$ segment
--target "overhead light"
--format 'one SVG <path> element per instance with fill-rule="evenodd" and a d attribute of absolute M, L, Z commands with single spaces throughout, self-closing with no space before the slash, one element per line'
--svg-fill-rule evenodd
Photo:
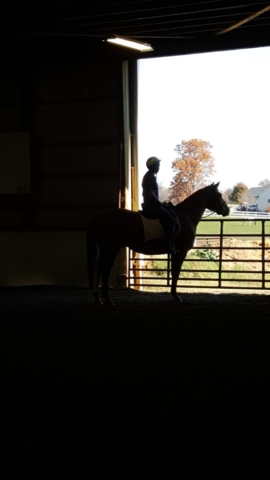
<path fill-rule="evenodd" d="M 129 48 L 137 50 L 143 52 L 153 51 L 154 50 L 150 44 L 143 43 L 138 41 L 131 40 L 116 36 L 116 37 L 109 38 L 108 37 L 107 42 L 112 43 Z"/>

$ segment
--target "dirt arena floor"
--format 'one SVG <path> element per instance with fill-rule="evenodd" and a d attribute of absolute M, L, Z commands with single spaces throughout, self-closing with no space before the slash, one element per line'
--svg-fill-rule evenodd
<path fill-rule="evenodd" d="M 116 306 L 96 306 L 86 289 L 67 289 L 52 287 L 0 288 L 1 414 L 1 479 L 104 479 L 196 479 L 269 478 L 270 360 L 270 296 L 258 293 L 184 293 L 182 305 L 174 302 L 168 293 L 146 293 L 123 289 L 112 291 Z"/>

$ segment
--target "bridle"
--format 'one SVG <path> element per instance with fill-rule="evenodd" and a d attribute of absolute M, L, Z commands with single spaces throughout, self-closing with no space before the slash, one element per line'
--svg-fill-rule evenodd
<path fill-rule="evenodd" d="M 222 206 L 221 213 L 216 212 L 212 210 L 209 214 L 204 216 L 203 218 L 207 218 L 212 215 L 216 213 L 216 214 L 225 216 L 225 213 L 229 207 L 227 205 L 224 199 L 222 197 L 221 200 Z"/>
<path fill-rule="evenodd" d="M 207 218 L 217 212 L 212 211 L 207 215 L 203 216 L 203 220 L 205 218 Z"/>

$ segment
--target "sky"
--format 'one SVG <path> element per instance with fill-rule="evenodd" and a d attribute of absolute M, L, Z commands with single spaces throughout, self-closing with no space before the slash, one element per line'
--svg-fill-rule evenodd
<path fill-rule="evenodd" d="M 162 160 L 157 182 L 168 188 L 173 175 L 172 162 L 176 157 L 175 146 L 183 141 L 195 138 L 210 142 L 215 163 L 215 173 L 210 181 L 220 181 L 220 190 L 231 188 L 239 182 L 245 183 L 249 188 L 258 186 L 259 181 L 270 178 L 270 47 L 259 48 L 147 59 L 139 61 L 138 135 L 139 176 L 141 178 L 147 170 L 145 164 L 148 157 L 156 156 Z"/>

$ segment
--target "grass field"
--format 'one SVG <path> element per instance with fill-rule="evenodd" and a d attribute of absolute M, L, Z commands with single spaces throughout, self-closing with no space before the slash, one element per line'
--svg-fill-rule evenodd
<path fill-rule="evenodd" d="M 223 234 L 226 235 L 249 234 L 252 235 L 262 235 L 262 226 L 264 222 L 265 228 L 265 234 L 270 236 L 270 220 L 263 221 L 260 219 L 256 219 L 253 221 L 249 220 L 245 220 L 241 218 L 238 219 L 229 217 L 225 219 L 219 216 L 211 216 L 211 218 L 203 220 L 199 223 L 197 230 L 197 234 L 205 234 L 218 235 L 220 234 L 222 221 L 223 221 Z"/>

